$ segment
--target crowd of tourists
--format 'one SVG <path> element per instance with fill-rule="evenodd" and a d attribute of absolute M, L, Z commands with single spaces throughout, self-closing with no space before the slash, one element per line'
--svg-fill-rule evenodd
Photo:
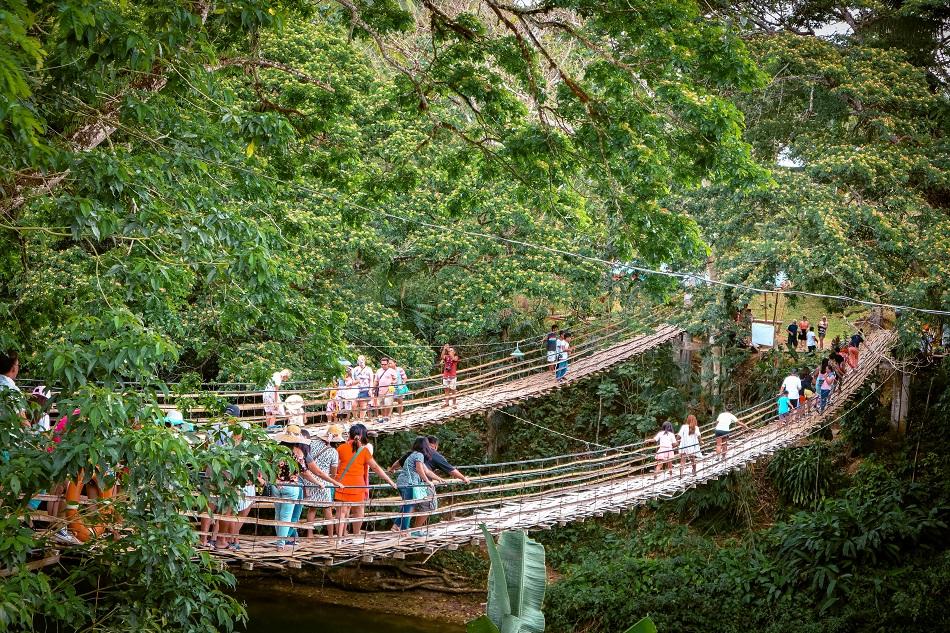
<path fill-rule="evenodd" d="M 825 410 L 842 378 L 858 367 L 860 356 L 859 349 L 864 340 L 863 331 L 857 330 L 844 344 L 838 336 L 831 341 L 827 355 L 813 368 L 792 369 L 782 382 L 776 402 L 778 422 L 785 425 L 816 408 L 820 413 Z M 703 459 L 701 448 L 701 433 L 696 416 L 689 414 L 677 433 L 669 421 L 664 422 L 660 431 L 646 441 L 657 444 L 655 474 L 666 471 L 669 477 L 673 475 L 674 465 L 678 457 L 680 476 L 684 476 L 687 463 L 695 476 L 697 472 L 697 462 Z M 747 429 L 751 428 L 729 411 L 723 411 L 717 416 L 714 431 L 717 459 L 726 459 L 733 424 Z M 824 337 L 827 332 L 827 320 L 824 316 L 818 326 L 821 334 L 817 349 L 824 349 Z M 803 316 L 803 323 L 796 324 L 796 338 L 799 324 L 805 332 L 812 333 L 813 329 Z M 814 338 L 810 336 L 805 341 L 807 351 L 812 351 Z M 793 346 L 791 325 L 789 331 L 789 347 Z"/>
<path fill-rule="evenodd" d="M 203 517 L 199 526 L 199 545 L 203 547 L 241 549 L 236 536 L 244 518 L 254 506 L 256 496 L 273 498 L 276 539 L 274 543 L 278 549 L 296 545 L 298 538 L 312 536 L 322 528 L 330 538 L 363 533 L 363 520 L 371 489 L 369 473 L 374 471 L 384 483 L 398 491 L 403 502 L 400 516 L 393 522 L 392 531 L 409 531 L 410 536 L 423 536 L 418 530 L 425 525 L 430 514 L 439 507 L 435 485 L 450 477 L 468 484 L 469 480 L 439 452 L 439 439 L 434 435 L 416 437 L 408 451 L 387 470 L 376 462 L 369 432 L 364 424 L 356 422 L 345 431 L 341 424 L 332 424 L 313 433 L 294 424 L 288 425 L 272 439 L 288 449 L 289 457 L 281 457 L 274 469 L 276 474 L 273 480 L 267 483 L 259 473 L 257 485 L 249 485 L 240 493 L 237 507 L 212 507 L 215 518 Z M 319 514 L 322 527 L 314 529 Z M 235 435 L 232 441 L 241 442 L 240 436 Z M 235 407 L 229 414 L 239 413 Z"/>

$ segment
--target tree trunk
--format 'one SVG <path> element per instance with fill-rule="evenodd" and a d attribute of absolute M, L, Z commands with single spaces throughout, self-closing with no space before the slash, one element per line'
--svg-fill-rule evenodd
<path fill-rule="evenodd" d="M 907 428 L 907 418 L 910 402 L 910 385 L 911 375 L 910 373 L 898 370 L 891 379 L 892 387 L 891 418 L 891 423 L 892 431 L 900 435 L 906 434 Z"/>
<path fill-rule="evenodd" d="M 489 461 L 493 462 L 498 461 L 504 450 L 507 440 L 507 428 L 506 417 L 500 410 L 494 409 L 485 414 L 486 430 L 487 436 L 486 440 L 487 452 Z"/>

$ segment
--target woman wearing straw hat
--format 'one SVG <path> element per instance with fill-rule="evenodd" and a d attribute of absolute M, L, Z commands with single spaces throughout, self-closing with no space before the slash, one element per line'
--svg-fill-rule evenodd
<path fill-rule="evenodd" d="M 277 497 L 288 501 L 275 503 L 275 519 L 282 523 L 296 523 L 302 511 L 302 505 L 293 502 L 303 499 L 303 491 L 299 482 L 301 478 L 322 488 L 321 479 L 341 488 L 343 484 L 321 470 L 311 457 L 310 440 L 304 436 L 297 425 L 288 425 L 282 433 L 273 436 L 274 440 L 291 449 L 292 456 L 300 468 L 298 477 L 291 475 L 285 461 L 278 465 Z M 283 547 L 286 543 L 286 538 L 291 534 L 291 527 L 287 525 L 277 525 L 278 547 Z"/>
<path fill-rule="evenodd" d="M 336 477 L 339 470 L 339 455 L 334 445 L 344 442 L 342 426 L 333 424 L 311 436 L 311 454 L 319 469 L 327 473 L 332 477 Z M 334 517 L 333 505 L 335 489 L 331 487 L 321 487 L 307 486 L 307 500 L 322 504 L 324 518 L 330 522 Z M 316 518 L 317 506 L 308 507 L 307 523 L 312 524 Z M 331 522 L 327 524 L 327 532 L 330 537 L 336 535 L 337 524 Z M 314 529 L 307 529 L 307 535 L 312 537 Z M 307 435 L 305 428 L 301 433 Z"/>
<path fill-rule="evenodd" d="M 343 469 L 339 476 L 345 487 L 335 492 L 335 501 L 343 503 L 338 509 L 339 535 L 346 534 L 346 520 L 351 516 L 356 519 L 353 523 L 353 534 L 359 534 L 362 526 L 362 518 L 365 512 L 365 504 L 368 500 L 368 489 L 364 471 L 371 468 L 387 483 L 398 491 L 396 484 L 385 471 L 374 459 L 368 447 L 367 429 L 364 424 L 358 423 L 351 426 L 348 433 L 349 440 L 338 447 L 339 463 Z"/>

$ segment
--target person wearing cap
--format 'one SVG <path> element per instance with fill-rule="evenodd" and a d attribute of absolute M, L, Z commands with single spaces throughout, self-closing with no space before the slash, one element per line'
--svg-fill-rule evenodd
<path fill-rule="evenodd" d="M 273 374 L 262 395 L 267 425 L 269 426 L 276 423 L 277 417 L 284 414 L 283 403 L 281 402 L 279 392 L 283 383 L 289 380 L 292 374 L 291 370 L 285 368 Z"/>
<path fill-rule="evenodd" d="M 342 427 L 335 423 L 311 436 L 306 429 L 301 429 L 301 434 L 311 439 L 310 448 L 313 459 L 318 468 L 332 477 L 336 477 L 339 469 L 339 455 L 332 443 L 340 443 L 344 441 Z M 334 517 L 333 507 L 329 505 L 333 502 L 335 489 L 331 487 L 321 487 L 307 486 L 307 500 L 321 504 L 323 508 L 323 515 L 326 520 L 332 521 Z M 309 506 L 307 516 L 307 523 L 312 524 L 316 518 L 317 506 Z M 337 524 L 330 522 L 327 526 L 328 537 L 336 535 L 337 529 Z M 307 535 L 312 537 L 314 529 L 308 528 Z"/>
<path fill-rule="evenodd" d="M 283 432 L 273 437 L 274 440 L 291 449 L 291 455 L 300 468 L 298 475 L 291 475 L 284 462 L 278 465 L 278 474 L 277 491 L 279 497 L 295 501 L 303 499 L 302 479 L 323 488 L 322 479 L 335 486 L 343 488 L 343 484 L 320 469 L 312 457 L 310 447 L 310 439 L 304 436 L 297 425 L 288 425 Z M 302 511 L 302 505 L 295 503 L 278 503 L 275 507 L 276 519 L 284 523 L 296 523 Z M 292 528 L 287 525 L 277 526 L 278 548 L 286 544 L 286 539 L 291 533 Z"/>

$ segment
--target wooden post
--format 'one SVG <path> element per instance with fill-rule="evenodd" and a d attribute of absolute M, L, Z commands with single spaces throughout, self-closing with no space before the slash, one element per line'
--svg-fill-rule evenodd
<path fill-rule="evenodd" d="M 897 370 L 891 379 L 892 387 L 891 418 L 891 423 L 892 431 L 903 436 L 907 430 L 907 418 L 910 401 L 910 386 L 911 374 L 908 372 Z"/>

